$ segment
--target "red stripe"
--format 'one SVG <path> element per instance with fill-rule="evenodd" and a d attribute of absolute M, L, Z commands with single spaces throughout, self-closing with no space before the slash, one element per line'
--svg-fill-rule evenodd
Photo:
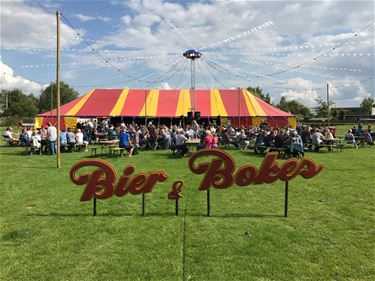
<path fill-rule="evenodd" d="M 159 92 L 159 96 L 157 110 L 157 116 L 162 117 L 174 117 L 176 113 L 177 106 L 180 92 L 180 90 L 160 90 Z"/>
<path fill-rule="evenodd" d="M 65 104 L 61 106 L 60 107 L 60 116 L 64 116 L 66 113 L 70 111 L 70 109 L 74 107 L 84 96 L 81 96 L 76 99 Z M 53 109 L 51 114 L 51 111 L 49 111 L 39 115 L 37 116 L 51 116 L 52 113 L 52 116 L 56 116 L 57 114 L 56 109 Z"/>
<path fill-rule="evenodd" d="M 287 117 L 282 117 L 278 116 L 280 117 L 267 117 L 266 121 L 270 126 L 283 127 L 287 126 L 288 125 L 288 121 Z"/>
<path fill-rule="evenodd" d="M 195 90 L 196 102 L 196 111 L 199 111 L 202 117 L 210 117 L 211 115 L 211 107 L 210 90 Z M 194 96 L 191 90 L 190 93 L 191 107 L 194 107 Z"/>
<path fill-rule="evenodd" d="M 75 114 L 78 116 L 108 116 L 115 105 L 123 89 L 96 89 L 86 101 L 79 111 Z"/>
<path fill-rule="evenodd" d="M 248 116 L 249 114 L 247 107 L 246 102 L 244 98 L 242 90 L 220 90 L 220 95 L 227 113 L 227 116 Z"/>
<path fill-rule="evenodd" d="M 254 97 L 259 104 L 262 108 L 266 116 L 293 116 L 293 115 L 289 113 L 275 107 L 267 103 L 259 98 L 255 96 Z"/>
<path fill-rule="evenodd" d="M 139 116 L 140 112 L 142 109 L 149 94 L 150 90 L 129 90 L 127 98 L 126 98 L 124 106 L 121 112 L 122 117 L 123 116 Z"/>

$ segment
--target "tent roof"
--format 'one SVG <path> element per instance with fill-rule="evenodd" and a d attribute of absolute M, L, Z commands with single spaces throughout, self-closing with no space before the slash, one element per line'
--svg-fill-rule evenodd
<path fill-rule="evenodd" d="M 88 117 L 108 116 L 149 117 L 179 117 L 182 115 L 186 116 L 194 104 L 194 93 L 190 89 L 174 90 L 124 89 L 94 89 L 86 94 L 60 107 L 60 115 L 65 116 Z M 202 117 L 221 116 L 261 116 L 282 117 L 295 116 L 270 105 L 249 92 L 245 89 L 227 90 L 217 89 L 210 89 L 208 90 L 195 90 L 196 103 L 196 111 L 200 111 Z M 56 109 L 39 115 L 37 116 L 56 116 Z"/>

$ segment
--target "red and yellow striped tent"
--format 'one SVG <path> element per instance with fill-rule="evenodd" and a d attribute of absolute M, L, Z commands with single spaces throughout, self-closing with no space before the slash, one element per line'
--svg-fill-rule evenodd
<path fill-rule="evenodd" d="M 195 94 L 190 89 L 174 90 L 153 90 L 131 89 L 94 89 L 86 94 L 60 107 L 60 113 L 61 117 L 86 118 L 124 116 L 122 117 L 175 118 L 187 115 L 195 103 L 196 111 L 200 111 L 202 118 L 215 118 L 219 116 L 223 119 L 231 120 L 233 124 L 238 124 L 257 125 L 265 121 L 272 125 L 288 125 L 295 126 L 296 120 L 295 116 L 289 113 L 283 111 L 263 101 L 245 89 L 227 90 L 218 89 L 202 90 L 195 90 Z M 38 124 L 41 124 L 43 118 L 50 118 L 56 116 L 56 110 L 55 110 L 38 115 L 39 119 Z"/>

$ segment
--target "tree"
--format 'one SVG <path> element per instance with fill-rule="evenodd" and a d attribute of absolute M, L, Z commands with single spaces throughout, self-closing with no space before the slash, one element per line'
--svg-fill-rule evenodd
<path fill-rule="evenodd" d="M 338 113 L 338 120 L 344 120 L 345 118 L 345 111 L 342 109 L 340 109 Z"/>
<path fill-rule="evenodd" d="M 335 108 L 334 107 L 331 111 L 331 115 L 333 119 L 333 120 L 337 120 L 338 116 L 338 110 Z"/>
<path fill-rule="evenodd" d="M 248 87 L 247 90 L 250 91 L 250 92 L 264 101 L 270 104 L 271 104 L 271 98 L 268 92 L 265 96 L 265 93 L 264 95 L 262 89 L 257 86 L 256 88 Z"/>
<path fill-rule="evenodd" d="M 26 96 L 21 90 L 17 89 L 11 90 L 2 90 L 0 94 L 1 107 L 2 111 L 1 116 L 4 117 L 10 117 L 18 119 L 27 117 L 32 119 L 36 115 L 37 111 L 37 105 L 36 98 L 31 94 Z"/>
<path fill-rule="evenodd" d="M 327 102 L 325 101 L 322 98 L 316 99 L 316 101 L 318 105 L 312 109 L 315 111 L 316 115 L 316 117 L 322 117 L 327 118 L 328 116 L 328 109 Z M 329 101 L 329 107 L 331 108 L 332 105 L 334 105 L 334 103 L 335 102 Z"/>
<path fill-rule="evenodd" d="M 38 109 L 40 113 L 42 113 L 51 110 L 51 92 L 52 94 L 52 108 L 56 108 L 57 106 L 57 101 L 56 97 L 57 89 L 55 82 L 54 84 L 48 86 L 45 90 L 43 90 L 39 98 L 38 103 Z M 79 94 L 79 93 L 72 88 L 67 84 L 63 82 L 60 82 L 60 104 L 62 105 L 71 101 L 77 98 Z"/>
<path fill-rule="evenodd" d="M 374 107 L 375 105 L 375 99 L 371 97 L 367 97 L 369 98 L 364 98 L 361 104 L 362 112 L 367 115 L 371 115 L 372 107 Z"/>
<path fill-rule="evenodd" d="M 284 111 L 289 112 L 297 116 L 299 119 L 308 120 L 313 116 L 310 109 L 302 104 L 295 100 L 293 100 L 287 101 L 285 97 L 282 97 L 277 107 Z"/>

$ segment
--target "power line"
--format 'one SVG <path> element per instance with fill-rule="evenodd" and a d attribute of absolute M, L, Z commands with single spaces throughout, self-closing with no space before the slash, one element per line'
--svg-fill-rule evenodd
<path fill-rule="evenodd" d="M 374 25 L 374 22 L 371 23 L 363 28 L 352 36 L 335 45 L 336 46 L 332 48 L 327 51 L 320 54 L 312 59 L 300 64 L 290 67 L 280 71 L 268 74 L 265 75 L 268 76 L 272 76 L 281 74 L 289 71 L 295 69 L 302 67 L 302 66 L 316 62 L 319 58 L 336 50 L 337 48 L 342 46 L 343 45 L 347 42 L 358 36 L 361 33 L 366 30 L 370 27 Z"/>
<path fill-rule="evenodd" d="M 210 65 L 206 62 L 207 61 L 203 59 L 202 61 L 205 62 L 204 66 L 205 66 L 207 70 L 210 74 L 213 79 L 220 85 L 224 87 L 225 88 L 223 89 L 228 88 L 218 80 L 209 69 L 207 66 L 208 65 Z"/>

